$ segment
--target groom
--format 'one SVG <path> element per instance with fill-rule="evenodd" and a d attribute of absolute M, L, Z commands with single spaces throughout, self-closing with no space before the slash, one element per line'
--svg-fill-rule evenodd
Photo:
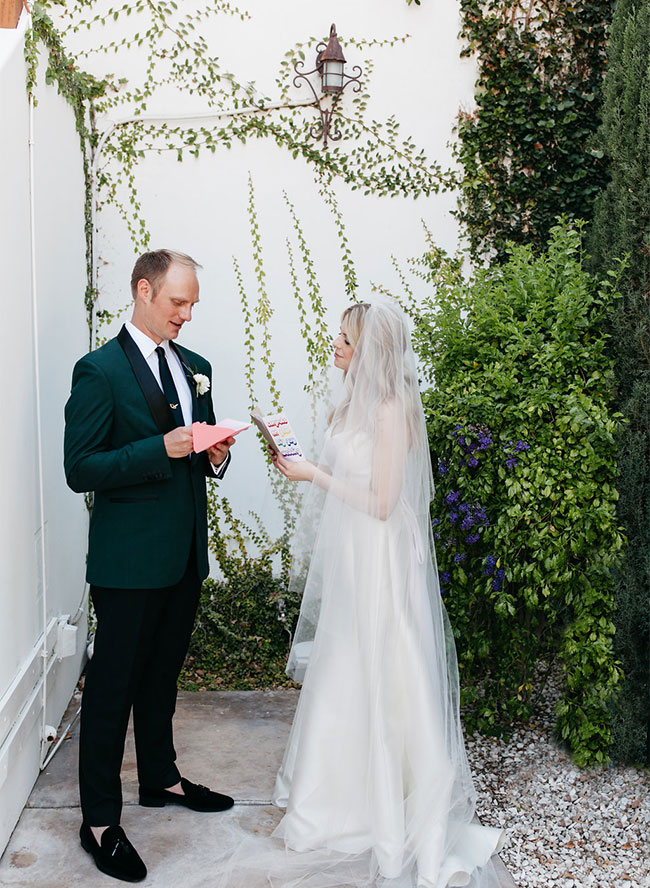
<path fill-rule="evenodd" d="M 87 577 L 97 620 L 94 651 L 87 670 L 82 706 L 80 748 L 81 843 L 102 872 L 127 882 L 146 878 L 145 865 L 119 825 L 122 803 L 120 773 L 129 714 L 132 709 L 141 805 L 157 808 L 173 802 L 198 811 L 218 811 L 231 807 L 234 800 L 183 778 L 175 763 L 172 729 L 177 680 L 187 650 L 203 580 L 208 574 L 206 498 L 205 476 L 222 478 L 229 461 L 232 438 L 199 455 L 192 453 L 192 421 L 216 422 L 209 389 L 211 367 L 204 358 L 174 343 L 200 297 L 196 262 L 187 255 L 167 250 L 146 253 L 136 261 L 131 280 L 134 307 L 131 321 L 123 326 L 117 337 L 79 360 L 74 369 L 71 393 L 65 411 L 65 474 L 72 491 L 94 493 L 88 546 Z"/>

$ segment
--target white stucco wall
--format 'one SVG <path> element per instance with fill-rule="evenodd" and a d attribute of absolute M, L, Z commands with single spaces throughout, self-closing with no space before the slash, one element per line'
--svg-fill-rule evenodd
<path fill-rule="evenodd" d="M 84 562 L 87 519 L 83 502 L 66 489 L 62 468 L 63 410 L 74 360 L 87 349 L 88 337 L 83 308 L 85 273 L 83 221 L 83 188 L 79 148 L 72 113 L 53 87 L 46 87 L 40 71 L 34 124 L 34 151 L 35 241 L 30 232 L 29 107 L 25 88 L 24 33 L 29 20 L 24 14 L 17 30 L 0 30 L 0 266 L 3 272 L 3 319 L 0 335 L 3 431 L 0 437 L 3 494 L 0 500 L 0 852 L 3 850 L 35 780 L 47 745 L 41 746 L 42 724 L 58 726 L 78 677 L 85 646 L 85 616 L 79 618 L 77 655 L 64 659 L 56 658 L 57 619 L 66 613 L 75 616 L 84 592 Z M 42 438 L 42 475 L 39 469 L 37 441 L 37 396 L 35 350 L 38 357 Z M 35 250 L 36 302 L 32 295 L 32 246 Z M 45 559 L 41 558 L 41 536 L 44 525 Z M 34 304 L 39 325 L 35 336 Z M 41 522 L 41 490 L 45 521 Z"/>
<path fill-rule="evenodd" d="M 255 186 L 268 290 L 275 313 L 273 320 L 273 355 L 284 404 L 297 420 L 299 436 L 308 437 L 302 416 L 306 355 L 298 333 L 297 314 L 291 293 L 285 239 L 295 240 L 282 191 L 294 202 L 311 250 L 333 334 L 337 332 L 340 313 L 347 301 L 333 220 L 318 193 L 311 167 L 267 139 L 253 139 L 178 163 L 174 152 L 147 155 L 136 170 L 138 194 L 152 235 L 152 248 L 166 246 L 190 253 L 205 266 L 201 274 L 201 303 L 180 341 L 210 358 L 215 370 L 214 396 L 218 415 L 246 419 L 247 400 L 244 377 L 244 328 L 231 257 L 239 259 L 251 303 L 256 295 L 247 210 L 249 173 Z M 424 0 L 421 6 L 407 6 L 405 0 L 332 0 L 327 6 L 296 0 L 241 0 L 250 17 L 243 21 L 226 16 L 202 22 L 202 35 L 225 69 L 255 83 L 260 93 L 278 100 L 275 79 L 285 52 L 296 43 L 327 32 L 334 21 L 340 36 L 381 40 L 409 34 L 408 40 L 393 47 L 372 49 L 375 68 L 369 87 L 368 119 L 384 120 L 394 113 L 401 124 L 402 139 L 409 136 L 445 169 L 451 162 L 450 139 L 459 107 L 471 108 L 475 76 L 473 63 L 460 59 L 458 0 Z M 344 218 L 360 284 L 359 297 L 371 297 L 371 281 L 397 288 L 398 280 L 390 259 L 394 255 L 401 264 L 424 251 L 423 220 L 439 245 L 451 251 L 457 246 L 457 226 L 450 212 L 456 206 L 456 196 L 450 192 L 417 199 L 366 196 L 337 180 L 334 187 Z M 110 207 L 98 216 L 97 248 L 101 307 L 115 310 L 129 303 L 128 282 L 134 257 L 126 226 Z M 237 442 L 233 464 L 222 487 L 240 516 L 253 509 L 267 513 L 265 468 L 252 432 L 245 432 Z M 144 54 L 132 47 L 126 54 L 89 56 L 88 63 L 96 75 L 109 71 L 135 85 L 142 71 Z M 208 111 L 199 98 L 165 89 L 148 100 L 146 114 L 166 116 Z M 103 40 L 117 39 L 144 26 L 134 16 L 112 23 Z M 72 41 L 79 47 L 97 44 L 99 38 L 83 29 Z M 345 48 L 349 68 L 361 59 L 353 46 Z M 259 399 L 263 406 L 269 403 L 260 367 Z M 101 333 L 114 335 L 126 314 Z M 291 89 L 294 100 L 306 99 L 306 89 Z M 307 53 L 305 69 L 311 68 L 315 51 Z M 113 113 L 113 119 L 129 114 L 128 107 Z M 104 118 L 98 125 L 106 129 L 111 122 Z"/>

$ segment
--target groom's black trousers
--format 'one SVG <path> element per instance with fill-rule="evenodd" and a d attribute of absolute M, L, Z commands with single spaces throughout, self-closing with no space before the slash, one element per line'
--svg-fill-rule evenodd
<path fill-rule="evenodd" d="M 92 826 L 119 825 L 122 805 L 120 772 L 129 717 L 132 708 L 139 783 L 147 787 L 162 788 L 174 785 L 180 779 L 173 742 L 172 719 L 175 709 L 178 677 L 184 661 L 197 609 L 201 587 L 196 568 L 196 552 L 193 544 L 185 576 L 175 585 L 159 589 L 116 589 L 91 586 L 91 595 L 97 619 L 94 652 L 87 669 L 82 702 L 79 757 L 81 807 L 84 822 Z"/>

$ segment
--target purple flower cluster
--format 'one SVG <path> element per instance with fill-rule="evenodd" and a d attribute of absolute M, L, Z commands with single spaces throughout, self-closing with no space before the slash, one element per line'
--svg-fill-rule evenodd
<path fill-rule="evenodd" d="M 488 430 L 484 428 L 480 428 L 478 432 L 479 450 L 487 450 L 492 443 L 492 439 Z"/>
<path fill-rule="evenodd" d="M 447 492 L 443 501 L 447 511 L 447 516 L 450 526 L 448 534 L 444 534 L 441 518 L 432 519 L 432 527 L 434 539 L 440 542 L 441 547 L 453 560 L 452 565 L 460 565 L 472 557 L 469 548 L 480 542 L 485 529 L 491 525 L 484 507 L 480 503 L 463 501 L 463 490 L 453 489 Z M 479 466 L 481 455 L 494 444 L 494 435 L 487 426 L 464 423 L 458 423 L 450 434 L 461 453 L 458 462 L 440 457 L 437 462 L 437 470 L 440 477 L 452 476 L 457 466 L 473 468 Z M 498 583 L 503 583 L 503 573 L 496 572 L 496 556 L 492 564 L 489 559 L 493 556 L 489 556 L 486 564 L 491 565 L 489 575 Z M 450 581 L 453 570 L 443 572 L 440 576 L 441 587 Z M 526 450 L 527 446 L 520 442 Z"/>
<path fill-rule="evenodd" d="M 483 506 L 477 503 L 470 504 L 466 503 L 459 503 L 457 515 L 463 516 L 461 518 L 460 528 L 465 534 L 465 541 L 469 546 L 478 541 L 481 529 L 489 526 L 489 520 Z"/>
<path fill-rule="evenodd" d="M 457 551 L 459 538 L 461 538 L 467 547 L 480 541 L 482 530 L 490 525 L 485 509 L 480 503 L 461 503 L 461 491 L 451 489 L 444 498 L 444 502 L 447 506 L 449 523 L 457 528 L 457 536 L 453 535 L 453 531 L 442 543 L 442 549 L 452 551 L 454 564 L 461 564 L 467 560 L 467 551 Z M 432 525 L 433 535 L 436 542 L 441 540 L 440 528 L 441 524 L 440 518 L 432 518 Z"/>
<path fill-rule="evenodd" d="M 485 560 L 484 569 L 483 573 L 486 576 L 492 577 L 491 584 L 492 591 L 500 591 L 503 585 L 505 569 L 496 567 L 498 559 L 496 555 L 488 555 Z"/>
<path fill-rule="evenodd" d="M 507 456 L 505 464 L 507 469 L 512 469 L 516 467 L 518 463 L 517 455 L 529 450 L 530 450 L 530 444 L 519 439 L 517 442 L 510 441 L 505 445 L 503 447 L 503 451 Z"/>
<path fill-rule="evenodd" d="M 486 558 L 484 568 L 484 576 L 493 576 L 497 561 L 497 556 L 493 555 L 488 555 Z"/>
<path fill-rule="evenodd" d="M 468 466 L 474 468 L 479 464 L 478 453 L 487 450 L 493 441 L 490 430 L 484 426 L 477 426 L 469 424 L 465 427 L 459 424 L 457 424 L 451 434 L 452 437 L 461 448 L 465 454 L 460 461 L 461 466 Z"/>
<path fill-rule="evenodd" d="M 459 491 L 455 491 L 451 490 L 447 495 L 444 500 L 448 507 L 449 511 L 448 517 L 451 524 L 453 525 L 457 522 L 459 514 L 459 508 L 458 501 L 461 495 Z"/>
<path fill-rule="evenodd" d="M 496 572 L 491 581 L 491 588 L 495 591 L 500 591 L 503 585 L 504 575 L 504 568 L 499 568 Z"/>

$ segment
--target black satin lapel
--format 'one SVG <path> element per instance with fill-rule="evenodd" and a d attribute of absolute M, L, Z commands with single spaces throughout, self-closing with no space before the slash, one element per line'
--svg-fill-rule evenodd
<path fill-rule="evenodd" d="M 177 356 L 180 362 L 186 377 L 191 394 L 192 404 L 192 421 L 194 422 L 198 421 L 198 402 L 196 390 L 196 383 L 193 378 L 193 374 L 187 363 L 182 351 L 181 347 L 177 346 L 174 342 L 170 341 L 170 346 Z"/>
<path fill-rule="evenodd" d="M 124 325 L 117 336 L 118 342 L 122 348 L 132 368 L 133 372 L 147 402 L 152 415 L 160 431 L 164 434 L 174 428 L 175 424 L 163 393 L 142 353 L 129 334 Z"/>

